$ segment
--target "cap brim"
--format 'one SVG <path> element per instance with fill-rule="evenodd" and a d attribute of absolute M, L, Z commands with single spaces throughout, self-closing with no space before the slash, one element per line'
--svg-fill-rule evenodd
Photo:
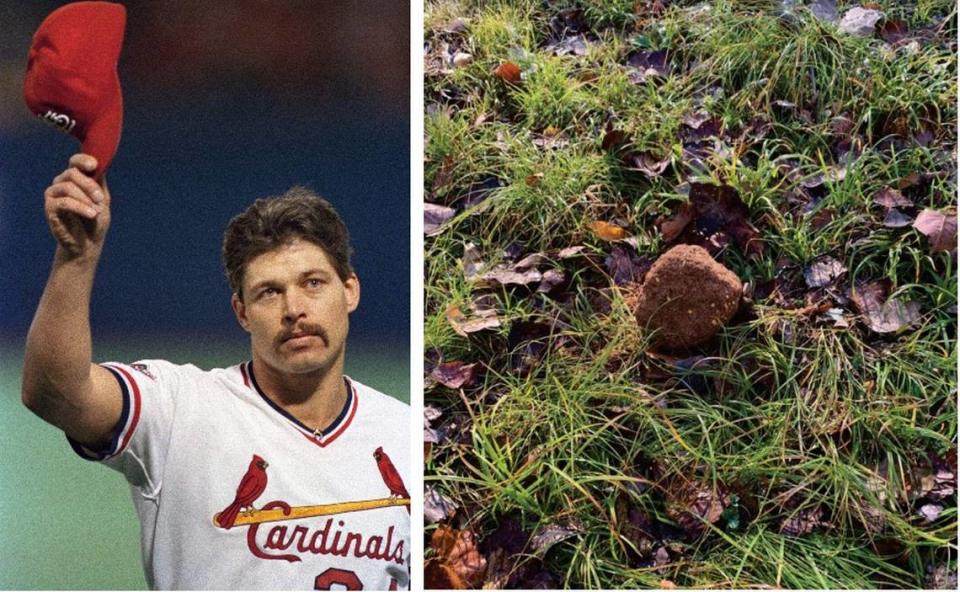
<path fill-rule="evenodd" d="M 121 135 L 123 119 L 123 106 L 122 93 L 118 75 L 114 71 L 113 76 L 113 88 L 108 98 L 103 101 L 98 117 L 86 132 L 85 138 L 82 144 L 82 151 L 93 156 L 97 159 L 97 168 L 93 176 L 99 180 L 109 167 L 117 151 Z"/>

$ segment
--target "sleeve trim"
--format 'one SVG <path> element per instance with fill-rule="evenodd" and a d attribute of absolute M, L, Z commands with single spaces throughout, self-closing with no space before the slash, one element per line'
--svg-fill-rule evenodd
<path fill-rule="evenodd" d="M 95 461 L 104 461 L 119 455 L 127 446 L 139 422 L 141 411 L 141 398 L 139 386 L 131 374 L 126 369 L 119 365 L 102 364 L 101 366 L 110 371 L 121 387 L 123 403 L 122 412 L 114 430 L 114 434 L 109 445 L 100 450 L 95 450 L 85 446 L 68 437 L 68 441 L 75 452 L 84 459 Z"/>

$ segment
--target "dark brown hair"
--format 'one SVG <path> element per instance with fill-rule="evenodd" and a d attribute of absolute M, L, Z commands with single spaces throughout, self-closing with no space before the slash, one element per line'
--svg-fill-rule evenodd
<path fill-rule="evenodd" d="M 242 283 L 247 263 L 256 257 L 298 238 L 314 243 L 325 251 L 341 280 L 345 281 L 352 272 L 348 232 L 342 220 L 330 203 L 309 189 L 298 186 L 292 188 L 282 195 L 258 199 L 243 212 L 232 219 L 225 230 L 222 253 L 226 276 L 233 291 L 242 299 Z"/>

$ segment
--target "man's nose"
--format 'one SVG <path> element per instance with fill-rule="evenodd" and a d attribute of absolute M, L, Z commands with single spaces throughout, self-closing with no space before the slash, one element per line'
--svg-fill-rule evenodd
<path fill-rule="evenodd" d="M 296 290 L 287 290 L 284 296 L 284 305 L 283 312 L 284 320 L 288 322 L 294 322 L 305 315 L 306 310 L 303 296 Z"/>

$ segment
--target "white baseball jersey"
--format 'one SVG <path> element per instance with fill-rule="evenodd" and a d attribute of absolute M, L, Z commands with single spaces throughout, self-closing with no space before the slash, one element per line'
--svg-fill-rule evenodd
<path fill-rule="evenodd" d="M 406 487 L 409 482 L 409 406 L 346 377 L 348 400 L 336 420 L 320 433 L 302 424 L 262 394 L 249 362 L 228 368 L 204 371 L 194 366 L 152 360 L 129 364 L 103 364 L 119 380 L 123 394 L 123 414 L 111 445 L 98 452 L 70 442 L 83 458 L 101 461 L 124 474 L 130 485 L 141 526 L 141 540 L 147 583 L 154 589 L 343 589 L 386 590 L 409 586 L 410 518 Z"/>

